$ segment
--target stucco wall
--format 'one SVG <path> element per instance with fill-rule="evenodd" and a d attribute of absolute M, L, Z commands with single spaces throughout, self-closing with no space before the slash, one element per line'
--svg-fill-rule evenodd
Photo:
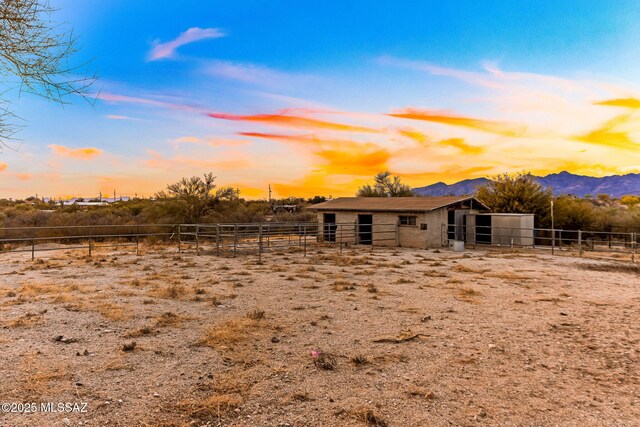
<path fill-rule="evenodd" d="M 443 228 L 447 221 L 447 210 L 443 208 L 432 212 L 402 213 L 354 211 L 324 211 L 318 212 L 318 221 L 321 225 L 320 229 L 324 229 L 323 224 L 324 213 L 335 213 L 338 226 L 336 233 L 336 241 L 346 243 L 356 243 L 357 221 L 359 214 L 372 214 L 373 230 L 373 244 L 377 246 L 393 246 L 424 248 L 433 248 L 442 247 L 443 239 Z M 399 216 L 416 216 L 416 226 L 398 225 Z M 420 224 L 427 224 L 427 230 L 420 230 Z"/>

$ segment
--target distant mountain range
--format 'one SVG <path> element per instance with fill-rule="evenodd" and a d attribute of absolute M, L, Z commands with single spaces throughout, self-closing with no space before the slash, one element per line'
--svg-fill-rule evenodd
<path fill-rule="evenodd" d="M 563 171 L 563 172 L 535 178 L 542 186 L 552 188 L 554 195 L 570 194 L 582 197 L 589 195 L 606 194 L 613 197 L 620 197 L 624 195 L 640 195 L 640 174 L 613 175 L 600 178 L 578 175 Z M 416 194 L 423 196 L 464 195 L 473 194 L 477 186 L 483 185 L 490 180 L 486 178 L 464 180 L 450 185 L 440 182 L 423 187 L 413 188 Z"/>

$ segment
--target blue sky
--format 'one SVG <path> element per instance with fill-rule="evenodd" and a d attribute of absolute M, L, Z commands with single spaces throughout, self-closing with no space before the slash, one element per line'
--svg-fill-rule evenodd
<path fill-rule="evenodd" d="M 37 193 L 50 195 L 93 194 L 115 188 L 123 194 L 152 194 L 182 176 L 214 171 L 222 184 L 238 186 L 246 197 L 264 197 L 268 183 L 281 195 L 349 195 L 379 169 L 390 169 L 415 186 L 520 170 L 548 173 L 564 170 L 593 175 L 639 171 L 637 105 L 640 65 L 640 4 L 630 1 L 400 1 L 392 2 L 370 1 L 187 1 L 183 2 L 56 0 L 52 4 L 60 9 L 54 18 L 72 26 L 82 48 L 73 61 L 85 63 L 100 76 L 94 87 L 98 98 L 93 106 L 77 98 L 65 109 L 32 96 L 21 96 L 14 107 L 27 121 L 16 150 L 5 150 L 0 156 L 0 197 L 22 197 Z M 350 125 L 348 129 L 325 124 Z"/>

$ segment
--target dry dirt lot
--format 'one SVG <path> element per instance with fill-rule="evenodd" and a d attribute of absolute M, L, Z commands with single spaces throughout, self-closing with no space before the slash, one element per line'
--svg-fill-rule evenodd
<path fill-rule="evenodd" d="M 258 264 L 255 256 L 232 258 L 176 253 L 175 248 L 153 248 L 138 256 L 129 252 L 96 252 L 91 259 L 78 252 L 52 252 L 33 262 L 24 254 L 1 255 L 0 264 L 0 401 L 7 402 L 87 403 L 86 413 L 0 414 L 0 425 L 167 426 L 352 426 L 631 426 L 640 424 L 640 269 L 628 262 L 598 261 L 525 252 L 469 251 L 463 254 L 444 251 L 346 249 L 342 254 L 331 248 L 308 253 L 270 253 Z"/>

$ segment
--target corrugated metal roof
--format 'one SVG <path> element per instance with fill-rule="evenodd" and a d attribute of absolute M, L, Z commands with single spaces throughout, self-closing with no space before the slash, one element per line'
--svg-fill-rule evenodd
<path fill-rule="evenodd" d="M 344 197 L 331 200 L 310 206 L 308 209 L 317 210 L 348 211 L 380 211 L 413 212 L 429 211 L 472 199 L 474 205 L 481 209 L 487 207 L 474 197 L 468 196 L 441 196 L 439 197 Z"/>

